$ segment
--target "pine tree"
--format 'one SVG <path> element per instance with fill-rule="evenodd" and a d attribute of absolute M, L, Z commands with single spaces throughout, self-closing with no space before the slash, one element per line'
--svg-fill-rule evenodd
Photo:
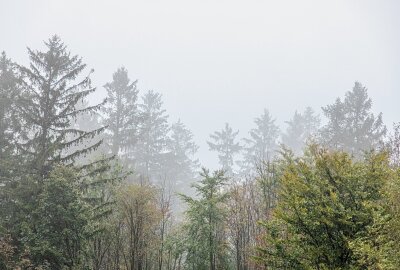
<path fill-rule="evenodd" d="M 228 123 L 226 123 L 224 128 L 220 131 L 216 131 L 210 135 L 211 141 L 207 141 L 210 150 L 218 153 L 219 162 L 226 174 L 231 176 L 233 173 L 233 168 L 235 155 L 239 153 L 242 147 L 236 140 L 237 134 L 238 136 L 239 131 L 235 131 L 230 127 Z"/>
<path fill-rule="evenodd" d="M 41 177 L 46 177 L 53 167 L 57 164 L 72 164 L 77 158 L 85 155 L 96 149 L 101 144 L 101 140 L 91 145 L 84 145 L 85 141 L 101 133 L 104 128 L 87 131 L 71 128 L 72 121 L 81 114 L 94 112 L 99 110 L 103 103 L 76 110 L 77 103 L 96 90 L 91 84 L 89 74 L 81 80 L 77 80 L 86 66 L 78 56 L 72 56 L 58 36 L 54 36 L 46 43 L 46 52 L 28 49 L 29 58 L 31 62 L 29 67 L 19 67 L 24 78 L 23 85 L 23 97 L 21 101 L 20 111 L 28 129 L 30 129 L 30 136 L 19 145 L 23 154 L 28 156 L 30 161 L 29 169 L 32 173 Z M 75 145 L 82 145 L 82 148 L 66 155 L 67 149 Z"/>
<path fill-rule="evenodd" d="M 249 132 L 250 138 L 245 138 L 244 140 L 246 144 L 244 148 L 245 151 L 244 156 L 244 160 L 242 165 L 242 169 L 244 173 L 248 173 L 255 168 L 258 163 L 271 159 L 274 155 L 277 148 L 277 141 L 279 134 L 279 129 L 271 115 L 266 108 L 263 113 L 260 117 L 256 118 L 254 122 L 256 126 Z"/>
<path fill-rule="evenodd" d="M 386 128 L 382 122 L 382 112 L 376 116 L 371 112 L 372 101 L 368 96 L 367 89 L 356 81 L 352 91 L 347 92 L 343 101 L 338 98 L 334 104 L 322 108 L 323 111 L 329 122 L 321 129 L 321 140 L 327 145 L 331 147 L 347 151 L 358 156 L 364 151 L 378 147 L 386 133 Z"/>
<path fill-rule="evenodd" d="M 165 174 L 165 170 L 164 166 L 166 159 L 167 148 L 169 127 L 167 122 L 168 116 L 163 108 L 162 95 L 153 91 L 148 91 L 142 98 L 142 102 L 139 106 L 140 117 L 142 121 L 139 130 L 139 139 L 134 150 L 135 167 L 139 173 L 153 181 L 158 181 L 164 178 Z"/>
<path fill-rule="evenodd" d="M 107 91 L 107 103 L 104 108 L 105 118 L 104 122 L 108 127 L 109 138 L 107 140 L 113 154 L 116 155 L 122 155 L 127 153 L 135 144 L 137 140 L 138 134 L 139 118 L 137 104 L 138 96 L 137 81 L 131 82 L 128 76 L 128 71 L 122 67 L 117 70 L 113 75 L 113 81 L 104 86 Z"/>
<path fill-rule="evenodd" d="M 292 119 L 286 122 L 288 126 L 286 132 L 282 136 L 283 143 L 288 147 L 296 154 L 300 154 L 305 144 L 312 136 L 317 134 L 320 123 L 319 116 L 315 114 L 311 107 L 307 107 L 305 111 L 302 113 L 295 112 Z"/>

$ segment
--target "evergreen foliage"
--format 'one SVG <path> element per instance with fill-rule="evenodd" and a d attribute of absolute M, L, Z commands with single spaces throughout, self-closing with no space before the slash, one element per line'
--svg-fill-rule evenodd
<path fill-rule="evenodd" d="M 139 106 L 139 111 L 142 122 L 139 129 L 139 141 L 136 145 L 134 153 L 137 171 L 145 177 L 159 183 L 165 175 L 165 170 L 164 165 L 166 161 L 166 157 L 168 141 L 168 134 L 169 130 L 168 121 L 168 116 L 163 108 L 162 95 L 153 91 L 148 91 L 142 98 L 142 102 Z"/>
<path fill-rule="evenodd" d="M 112 153 L 116 155 L 124 153 L 126 156 L 133 147 L 138 139 L 139 119 L 138 105 L 137 104 L 138 96 L 137 81 L 131 82 L 128 76 L 128 71 L 122 67 L 117 70 L 113 75 L 113 81 L 104 85 L 107 92 L 107 101 L 108 101 L 104 107 L 103 111 L 105 115 L 105 124 L 108 128 L 110 135 L 108 140 Z"/>
<path fill-rule="evenodd" d="M 365 88 L 358 82 L 345 98 L 323 108 L 328 123 L 319 130 L 319 116 L 309 107 L 302 113 L 295 112 L 285 133 L 281 134 L 275 120 L 266 109 L 255 121 L 255 125 L 242 145 L 237 140 L 238 133 L 226 123 L 223 129 L 210 135 L 209 150 L 217 152 L 221 169 L 212 173 L 204 168 L 199 176 L 194 172 L 200 167 L 194 135 L 180 120 L 170 125 L 160 92 L 148 91 L 138 101 L 137 81 L 130 81 L 126 68 L 119 68 L 113 75 L 112 81 L 104 85 L 109 102 L 92 105 L 90 98 L 96 91 L 80 57 L 71 54 L 59 37 L 54 36 L 46 42 L 44 51 L 28 49 L 30 65 L 26 67 L 13 63 L 3 52 L 0 57 L 0 269 L 42 270 L 47 269 L 139 270 L 228 269 L 246 270 L 275 269 L 400 269 L 400 125 L 395 123 L 391 136 L 385 141 L 386 130 L 380 113 L 377 117 L 371 112 L 372 104 Z M 177 192 L 187 208 L 176 206 L 174 200 Z M 236 160 L 241 160 L 240 174 L 236 170 Z M 280 134 L 283 144 L 278 147 Z"/>
<path fill-rule="evenodd" d="M 328 123 L 321 129 L 321 139 L 327 146 L 343 150 L 358 156 L 362 155 L 363 151 L 367 151 L 379 147 L 382 143 L 387 130 L 383 123 L 382 117 L 381 113 L 376 116 L 371 112 L 372 104 L 372 100 L 368 97 L 367 88 L 358 82 L 355 82 L 353 89 L 347 92 L 343 101 L 339 97 L 334 104 L 322 108 L 324 115 L 328 118 Z"/>
<path fill-rule="evenodd" d="M 86 131 L 70 128 L 73 119 L 84 113 L 96 112 L 103 103 L 76 110 L 77 103 L 96 90 L 91 85 L 89 74 L 79 81 L 79 77 L 84 70 L 86 66 L 79 57 L 70 53 L 59 37 L 54 36 L 45 43 L 47 50 L 43 52 L 27 48 L 30 61 L 29 67 L 20 67 L 20 71 L 24 78 L 22 85 L 22 92 L 19 108 L 25 125 L 25 129 L 29 129 L 29 133 L 26 139 L 19 143 L 19 148 L 28 158 L 31 172 L 41 178 L 46 178 L 54 166 L 61 163 L 66 164 L 73 164 L 74 160 L 95 150 L 102 143 L 99 141 L 67 155 L 66 151 L 72 146 L 81 145 L 87 140 L 102 132 L 104 128 Z"/>
<path fill-rule="evenodd" d="M 311 107 L 307 107 L 303 113 L 299 113 L 296 111 L 291 120 L 287 121 L 286 123 L 288 126 L 286 132 L 282 136 L 282 140 L 283 144 L 290 148 L 296 155 L 301 154 L 302 151 L 307 142 L 311 140 L 313 136 L 317 135 L 320 124 L 320 120 L 318 115 L 315 115 L 315 113 Z"/>
<path fill-rule="evenodd" d="M 188 269 L 197 269 L 201 270 L 212 269 L 229 269 L 230 263 L 227 254 L 227 245 L 224 232 L 226 214 L 224 208 L 224 203 L 226 202 L 228 194 L 222 190 L 227 181 L 223 171 L 215 171 L 211 176 L 208 170 L 204 169 L 201 174 L 202 179 L 194 187 L 198 195 L 198 199 L 182 195 L 182 199 L 188 204 L 187 217 L 189 222 L 186 226 L 187 234 L 187 254 L 186 262 Z"/>
<path fill-rule="evenodd" d="M 235 157 L 240 151 L 243 147 L 236 140 L 237 134 L 238 136 L 239 131 L 235 131 L 230 127 L 228 123 L 226 123 L 224 128 L 220 131 L 216 131 L 210 135 L 211 141 L 207 141 L 208 146 L 211 151 L 217 151 L 218 155 L 219 162 L 222 167 L 222 169 L 226 171 L 227 175 L 233 175 L 233 167 L 235 162 Z"/>
<path fill-rule="evenodd" d="M 168 178 L 172 179 L 178 192 L 187 192 L 189 189 L 191 184 L 196 177 L 195 173 L 199 168 L 199 161 L 195 157 L 199 147 L 195 143 L 193 140 L 193 135 L 179 119 L 176 123 L 172 124 L 167 148 L 168 150 L 168 157 L 166 166 L 168 171 Z"/>
<path fill-rule="evenodd" d="M 245 174 L 247 174 L 255 170 L 256 166 L 260 163 L 271 159 L 275 156 L 275 152 L 278 148 L 277 140 L 279 136 L 279 127 L 275 123 L 275 119 L 273 119 L 271 115 L 267 109 L 264 109 L 263 114 L 259 117 L 254 120 L 256 127 L 250 130 L 249 134 L 251 138 L 245 138 L 244 156 L 244 160 L 242 164 L 242 169 Z"/>

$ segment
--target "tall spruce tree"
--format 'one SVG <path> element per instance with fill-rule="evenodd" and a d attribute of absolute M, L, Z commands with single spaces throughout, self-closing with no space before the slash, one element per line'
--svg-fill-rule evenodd
<path fill-rule="evenodd" d="M 288 126 L 286 132 L 282 136 L 282 140 L 284 144 L 288 147 L 296 154 L 300 154 L 305 144 L 312 136 L 317 134 L 320 123 L 319 115 L 315 115 L 315 113 L 311 107 L 307 107 L 303 113 L 300 113 L 296 111 L 291 120 L 287 121 L 286 123 Z"/>
<path fill-rule="evenodd" d="M 139 119 L 139 115 L 137 103 L 138 97 L 137 81 L 130 81 L 127 70 L 124 67 L 120 68 L 114 73 L 112 82 L 105 84 L 105 88 L 107 92 L 107 99 L 108 101 L 104 108 L 105 118 L 104 122 L 108 127 L 108 131 L 109 135 L 107 141 L 114 155 L 126 155 L 135 144 L 138 137 Z"/>
<path fill-rule="evenodd" d="M 230 127 L 228 123 L 226 123 L 224 128 L 220 131 L 216 131 L 210 135 L 211 141 L 207 141 L 210 150 L 218 153 L 219 162 L 222 167 L 222 169 L 226 171 L 227 175 L 232 175 L 233 173 L 234 160 L 235 156 L 239 153 L 242 148 L 240 144 L 236 140 L 237 134 L 238 136 L 239 131 L 235 131 Z"/>
<path fill-rule="evenodd" d="M 139 105 L 140 117 L 142 121 L 139 130 L 139 140 L 135 147 L 133 154 L 135 161 L 135 166 L 138 172 L 143 176 L 155 181 L 159 181 L 165 177 L 165 170 L 164 165 L 166 160 L 169 126 L 167 120 L 168 120 L 168 116 L 163 108 L 162 95 L 153 91 L 148 91 L 142 98 L 142 103 Z"/>
<path fill-rule="evenodd" d="M 26 127 L 30 129 L 29 137 L 18 146 L 23 154 L 29 157 L 29 169 L 32 173 L 41 177 L 46 177 L 55 164 L 72 164 L 77 158 L 89 153 L 94 150 L 100 145 L 101 141 L 88 145 L 82 144 L 87 140 L 102 132 L 104 127 L 89 131 L 70 128 L 73 120 L 81 114 L 98 111 L 103 103 L 76 110 L 76 104 L 97 89 L 91 86 L 90 74 L 79 79 L 86 66 L 77 55 L 72 55 L 58 36 L 54 36 L 45 43 L 46 51 L 33 50 L 28 48 L 30 63 L 29 67 L 20 66 L 20 71 L 24 77 L 20 110 L 23 118 L 26 123 Z M 81 144 L 82 148 L 71 153 L 66 153 L 70 147 Z"/>
<path fill-rule="evenodd" d="M 265 109 L 262 115 L 254 120 L 256 127 L 250 130 L 249 134 L 251 138 L 245 138 L 244 156 L 244 160 L 242 163 L 242 169 L 243 173 L 248 173 L 252 171 L 259 163 L 271 159 L 274 155 L 274 153 L 277 149 L 277 140 L 279 136 L 279 127 L 275 123 L 275 119 L 273 119 L 271 115 L 267 109 Z"/>
<path fill-rule="evenodd" d="M 322 108 L 324 115 L 328 118 L 328 123 L 321 129 L 321 139 L 327 146 L 347 151 L 358 156 L 364 151 L 378 147 L 382 141 L 387 131 L 382 120 L 382 112 L 376 116 L 371 112 L 372 100 L 368 97 L 367 88 L 358 82 L 355 82 L 353 89 L 347 92 L 343 101 L 339 97 L 335 103 Z"/>

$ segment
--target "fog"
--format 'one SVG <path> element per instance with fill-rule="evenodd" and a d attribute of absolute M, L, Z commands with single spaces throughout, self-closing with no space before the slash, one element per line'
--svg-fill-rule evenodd
<path fill-rule="evenodd" d="M 0 0 L 0 269 L 102 270 L 107 269 L 136 270 L 400 269 L 400 52 L 400 2 L 396 0 L 280 0 L 205 0 L 201 1 L 181 0 L 79 0 Z"/>
<path fill-rule="evenodd" d="M 373 101 L 373 112 L 382 112 L 385 124 L 389 127 L 398 119 L 400 94 L 400 56 L 399 17 L 400 3 L 396 1 L 348 1 L 176 1 L 75 1 L 11 1 L 1 0 L 0 5 L 0 23 L 1 27 L 0 50 L 4 50 L 15 62 L 28 64 L 26 48 L 43 49 L 43 41 L 55 34 L 59 35 L 74 54 L 79 54 L 90 69 L 94 67 L 93 82 L 99 89 L 95 102 L 104 97 L 103 85 L 112 80 L 112 75 L 119 66 L 127 67 L 131 80 L 139 79 L 138 87 L 142 93 L 151 89 L 163 94 L 164 105 L 172 122 L 180 118 L 194 134 L 196 143 L 200 146 L 198 155 L 203 165 L 213 168 L 218 167 L 216 154 L 208 151 L 207 141 L 211 132 L 222 129 L 225 122 L 229 122 L 234 129 L 240 129 L 239 137 L 245 137 L 253 126 L 253 119 L 259 116 L 266 107 L 276 119 L 282 130 L 296 109 L 301 111 L 307 106 L 311 106 L 321 115 L 320 107 L 333 103 L 335 99 L 351 89 L 356 80 L 366 86 Z"/>

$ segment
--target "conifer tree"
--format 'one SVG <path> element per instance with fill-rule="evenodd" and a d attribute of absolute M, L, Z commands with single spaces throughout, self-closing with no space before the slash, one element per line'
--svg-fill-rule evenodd
<path fill-rule="evenodd" d="M 250 130 L 249 134 L 251 138 L 245 138 L 244 156 L 244 160 L 242 164 L 242 170 L 244 173 L 248 173 L 252 170 L 261 162 L 271 159 L 274 155 L 274 153 L 277 149 L 277 141 L 279 134 L 279 129 L 271 115 L 267 109 L 265 109 L 262 115 L 254 120 L 256 127 Z"/>
<path fill-rule="evenodd" d="M 139 140 L 135 147 L 133 155 L 134 155 L 135 163 L 137 171 L 145 177 L 155 181 L 158 181 L 165 176 L 165 170 L 164 166 L 166 159 L 167 148 L 169 127 L 167 122 L 168 116 L 163 108 L 162 95 L 153 91 L 148 91 L 142 98 L 142 103 L 139 105 L 140 117 L 142 121 L 139 130 Z"/>
<path fill-rule="evenodd" d="M 207 141 L 210 151 L 217 151 L 218 155 L 219 162 L 222 167 L 222 169 L 226 171 L 227 175 L 233 175 L 233 168 L 235 155 L 239 153 L 242 147 L 236 140 L 237 134 L 238 136 L 239 131 L 235 131 L 230 127 L 228 123 L 226 123 L 224 128 L 220 131 L 216 131 L 210 135 L 211 141 Z"/>
<path fill-rule="evenodd" d="M 393 124 L 393 134 L 391 134 L 387 143 L 387 148 L 389 153 L 390 153 L 392 164 L 400 168 L 400 122 Z"/>
<path fill-rule="evenodd" d="M 16 101 L 19 95 L 19 88 L 16 67 L 6 55 L 3 51 L 0 57 L 0 184 L 8 179 L 11 175 L 13 170 L 11 162 L 15 154 L 15 145 L 14 143 L 20 129 L 20 125 L 16 113 Z"/>
<path fill-rule="evenodd" d="M 195 159 L 195 154 L 197 153 L 198 147 L 193 140 L 193 135 L 191 131 L 179 120 L 171 126 L 169 139 L 167 148 L 168 150 L 168 157 L 166 166 L 169 172 L 168 174 L 170 179 L 173 180 L 175 187 L 181 192 L 186 191 L 190 184 L 195 178 L 196 171 L 199 167 L 199 163 L 197 159 Z"/>
<path fill-rule="evenodd" d="M 37 205 L 32 212 L 29 228 L 26 224 L 21 235 L 29 246 L 32 260 L 35 265 L 50 269 L 83 269 L 85 251 L 88 237 L 89 210 L 88 205 L 84 202 L 78 179 L 79 179 L 72 168 L 60 167 L 56 167 L 50 174 L 44 183 L 43 190 L 38 197 Z"/>
<path fill-rule="evenodd" d="M 98 129 L 102 127 L 101 117 L 100 113 L 96 111 L 97 112 L 85 113 L 80 114 L 72 120 L 70 128 L 89 132 Z M 105 157 L 108 153 L 106 145 L 103 142 L 96 150 L 86 154 L 78 157 L 74 160 L 74 164 L 78 166 L 85 166 L 85 164 L 90 164 L 96 160 L 100 161 L 101 157 Z M 85 145 L 90 145 L 95 143 L 101 140 L 104 140 L 105 134 L 103 132 L 96 135 L 85 140 Z M 65 155 L 67 155 L 81 149 L 83 145 L 79 144 L 76 144 L 69 147 L 65 151 Z M 80 110 L 89 107 L 88 99 L 84 99 L 76 104 L 76 110 Z M 75 138 L 75 135 L 71 134 L 67 136 L 67 140 L 71 140 Z"/>
<path fill-rule="evenodd" d="M 88 113 L 80 114 L 75 120 L 75 121 L 72 126 L 75 128 L 88 131 L 97 129 L 102 127 L 103 126 L 101 122 L 101 116 L 100 112 L 90 112 L 92 113 Z M 88 100 L 89 99 L 83 99 L 82 101 L 77 104 L 76 109 L 79 110 L 86 108 L 90 106 Z M 104 138 L 104 132 L 102 135 L 103 135 Z"/>
<path fill-rule="evenodd" d="M 288 126 L 286 132 L 282 136 L 283 143 L 288 147 L 296 154 L 300 154 L 305 144 L 312 136 L 317 134 L 320 123 L 319 115 L 316 115 L 311 107 L 307 107 L 303 113 L 295 112 L 292 119 L 286 122 Z"/>
<path fill-rule="evenodd" d="M 4 237 L 3 230 L 10 229 L 16 225 L 11 222 L 13 216 L 15 216 L 14 207 L 15 198 L 13 192 L 16 186 L 15 182 L 18 178 L 21 172 L 22 159 L 18 159 L 16 155 L 16 150 L 15 143 L 18 136 L 22 136 L 20 126 L 20 122 L 16 110 L 19 93 L 19 80 L 15 64 L 11 62 L 3 51 L 0 57 L 0 238 Z"/>
<path fill-rule="evenodd" d="M 204 169 L 201 174 L 202 179 L 199 183 L 194 185 L 199 198 L 194 198 L 182 195 L 182 199 L 188 204 L 188 209 L 186 213 L 188 221 L 186 228 L 187 232 L 187 256 L 186 261 L 187 269 L 208 269 L 212 270 L 221 269 L 231 269 L 229 258 L 227 252 L 225 235 L 226 215 L 224 208 L 224 204 L 227 198 L 227 193 L 222 192 L 222 188 L 228 179 L 224 176 L 224 171 L 215 171 L 211 176 L 208 170 Z"/>
<path fill-rule="evenodd" d="M 356 81 L 353 89 L 347 92 L 343 101 L 339 97 L 335 103 L 322 108 L 324 115 L 328 118 L 328 123 L 321 129 L 321 140 L 330 147 L 347 151 L 358 156 L 364 151 L 378 147 L 382 141 L 386 133 L 386 128 L 382 122 L 382 112 L 376 116 L 371 112 L 372 100 L 368 97 L 367 88 Z"/>
<path fill-rule="evenodd" d="M 26 123 L 26 128 L 30 128 L 29 137 L 18 146 L 24 155 L 28 156 L 30 162 L 29 169 L 32 173 L 41 177 L 46 177 L 56 163 L 72 164 L 76 159 L 89 153 L 97 148 L 101 144 L 101 140 L 90 145 L 84 145 L 85 141 L 101 133 L 104 128 L 87 131 L 71 128 L 72 121 L 81 114 L 94 112 L 99 110 L 103 103 L 76 110 L 77 103 L 96 90 L 91 84 L 90 73 L 81 79 L 82 73 L 86 67 L 81 58 L 76 55 L 72 55 L 58 36 L 54 36 L 45 43 L 46 51 L 33 50 L 28 48 L 30 63 L 29 67 L 19 67 L 24 78 L 23 83 L 23 92 L 20 109 L 23 118 Z M 68 149 L 75 145 L 82 145 L 82 148 L 71 153 L 67 153 Z"/>
<path fill-rule="evenodd" d="M 120 68 L 114 73 L 112 82 L 105 84 L 105 88 L 107 92 L 107 103 L 104 108 L 105 118 L 104 122 L 108 127 L 108 133 L 109 137 L 107 141 L 114 155 L 122 155 L 127 153 L 135 145 L 138 136 L 139 120 L 139 115 L 137 105 L 138 96 L 137 81 L 130 81 L 127 70 L 124 67 Z"/>
<path fill-rule="evenodd" d="M 305 137 L 308 137 L 314 135 L 318 130 L 320 126 L 320 116 L 317 114 L 315 112 L 311 107 L 306 107 L 305 111 L 303 112 L 303 116 L 305 124 Z"/>

